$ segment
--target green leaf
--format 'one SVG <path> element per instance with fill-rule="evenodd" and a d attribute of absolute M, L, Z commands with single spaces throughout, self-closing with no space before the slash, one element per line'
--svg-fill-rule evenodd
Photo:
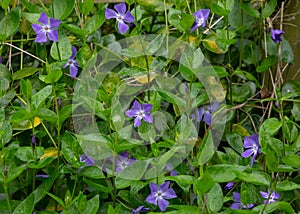
<path fill-rule="evenodd" d="M 54 42 L 53 42 L 50 50 L 50 54 L 54 59 L 58 61 L 65 60 L 69 59 L 72 53 L 72 47 L 70 42 L 68 38 L 65 34 L 60 31 L 59 32 L 58 39 L 58 43 Z"/>
<path fill-rule="evenodd" d="M 22 172 L 26 169 L 26 165 L 22 165 L 17 167 L 11 168 L 9 168 L 8 171 L 6 183 L 8 184 L 9 183 L 22 174 Z"/>
<path fill-rule="evenodd" d="M 190 32 L 190 28 L 191 28 L 195 19 L 193 15 L 184 13 L 182 13 L 181 16 L 180 24 L 183 29 L 187 32 Z"/>
<path fill-rule="evenodd" d="M 260 13 L 254 8 L 253 7 L 251 4 L 252 3 L 244 2 L 238 2 L 239 7 L 247 14 L 251 16 L 256 18 L 260 18 Z"/>
<path fill-rule="evenodd" d="M 236 177 L 236 173 L 241 172 L 247 169 L 248 168 L 244 166 L 234 165 L 221 164 L 219 165 L 213 165 L 209 166 L 206 170 L 206 172 L 209 172 L 214 182 L 220 183 L 223 182 L 228 182 L 233 181 Z"/>
<path fill-rule="evenodd" d="M 21 91 L 23 94 L 25 98 L 28 102 L 30 102 L 32 94 L 32 89 L 31 82 L 27 79 L 28 80 L 21 79 L 20 83 L 20 87 Z"/>
<path fill-rule="evenodd" d="M 282 213 L 289 214 L 294 214 L 295 212 L 290 204 L 287 202 L 279 201 L 281 202 L 278 202 L 267 204 L 266 209 L 263 211 L 268 214 L 269 213 L 274 213 L 274 211 L 279 210 L 284 212 Z"/>
<path fill-rule="evenodd" d="M 2 0 L 0 1 L 1 7 L 5 10 L 7 10 L 9 6 L 11 0 Z"/>
<path fill-rule="evenodd" d="M 52 93 L 52 86 L 49 85 L 45 87 L 32 96 L 32 105 L 35 110 L 39 109 L 41 106 L 45 101 Z"/>
<path fill-rule="evenodd" d="M 216 213 L 221 210 L 221 209 L 223 205 L 223 192 L 221 187 L 219 183 L 218 185 L 217 182 L 208 193 L 207 198 L 207 206 L 211 213 Z"/>
<path fill-rule="evenodd" d="M 58 120 L 56 113 L 53 111 L 49 109 L 43 108 L 41 108 L 38 112 L 36 116 L 38 116 L 40 118 L 50 122 L 53 124 L 56 124 L 57 122 L 57 118 Z"/>
<path fill-rule="evenodd" d="M 277 0 L 270 0 L 265 6 L 262 10 L 262 18 L 265 19 L 269 17 L 275 10 L 277 5 Z"/>
<path fill-rule="evenodd" d="M 15 155 L 16 155 L 17 158 L 25 162 L 33 161 L 34 160 L 33 158 L 33 154 L 32 147 L 26 146 L 27 147 L 23 146 L 24 147 L 19 147 Z M 36 150 L 37 158 L 41 157 L 43 155 L 44 151 L 43 147 L 36 147 Z"/>
<path fill-rule="evenodd" d="M 34 197 L 35 195 L 34 194 L 30 194 L 27 198 L 20 203 L 14 211 L 13 214 L 19 214 L 32 213 L 34 209 L 34 204 L 35 206 L 34 202 L 35 198 Z"/>
<path fill-rule="evenodd" d="M 293 105 L 293 107 L 291 111 L 292 115 L 295 117 L 295 121 L 300 121 L 300 103 L 294 102 Z"/>
<path fill-rule="evenodd" d="M 150 55 L 154 54 L 158 51 L 161 46 L 161 45 L 165 44 L 166 40 L 165 39 L 165 35 L 163 34 L 158 34 L 146 47 L 146 53 Z"/>
<path fill-rule="evenodd" d="M 98 210 L 99 206 L 99 196 L 98 194 L 95 196 L 87 202 L 87 209 L 86 207 L 85 213 L 94 214 L 96 214 Z"/>
<path fill-rule="evenodd" d="M 170 180 L 175 181 L 187 194 L 189 190 L 189 189 L 192 183 L 193 184 L 197 182 L 195 181 L 197 181 L 195 177 L 188 175 L 179 175 L 175 176 L 170 176 L 166 177 L 166 180 Z"/>
<path fill-rule="evenodd" d="M 61 205 L 61 206 L 65 208 L 66 205 L 65 205 L 64 201 L 57 196 L 53 194 L 48 192 L 47 195 L 48 195 Z"/>
<path fill-rule="evenodd" d="M 181 10 L 173 9 L 175 8 L 170 8 L 168 14 L 168 19 L 169 23 L 180 31 L 184 31 L 184 30 L 180 24 L 181 12 L 182 14 Z"/>
<path fill-rule="evenodd" d="M 273 55 L 269 56 L 262 61 L 260 65 L 256 68 L 256 72 L 260 73 L 266 71 L 270 68 L 277 63 L 278 59 L 277 56 L 276 56 Z"/>
<path fill-rule="evenodd" d="M 5 16 L 4 16 L 0 22 L 1 35 L 0 40 L 4 40 L 3 41 L 13 34 L 18 29 L 20 22 L 20 9 L 19 7 L 15 7 Z"/>
<path fill-rule="evenodd" d="M 78 155 L 77 155 L 81 149 L 78 143 L 74 138 L 69 132 L 65 132 L 65 133 L 62 138 L 61 142 L 62 146 L 61 150 L 64 157 L 68 162 L 74 165 L 78 164 L 79 160 L 78 159 Z"/>
<path fill-rule="evenodd" d="M 198 157 L 198 163 L 199 165 L 203 165 L 209 161 L 211 159 L 215 152 L 215 148 L 213 139 L 212 134 L 210 129 L 207 134 L 203 140 L 203 141 L 199 150 Z"/>
<path fill-rule="evenodd" d="M 242 138 L 239 134 L 233 133 L 227 133 L 226 135 L 226 139 L 227 141 L 233 149 L 235 149 L 240 155 L 244 150 L 243 144 L 243 140 Z"/>
<path fill-rule="evenodd" d="M 110 193 L 111 193 L 112 189 L 111 191 L 111 188 L 107 187 L 104 186 L 88 179 L 84 177 L 83 179 L 83 183 L 84 182 L 95 189 L 101 192 Z"/>
<path fill-rule="evenodd" d="M 300 168 L 300 156 L 299 156 L 295 154 L 289 154 L 289 155 L 282 158 L 283 163 L 285 163 L 285 164 L 293 167 Z"/>
<path fill-rule="evenodd" d="M 9 122 L 10 121 L 6 121 L 2 122 L 4 123 L 0 122 L 0 134 L 1 148 L 6 144 L 12 139 L 12 128 Z"/>
<path fill-rule="evenodd" d="M 252 86 L 251 82 L 248 82 L 240 86 L 234 85 L 233 84 L 232 91 L 232 100 L 236 102 L 240 103 L 245 101 L 253 95 L 252 89 L 253 85 Z M 255 88 L 255 85 L 254 86 Z"/>
<path fill-rule="evenodd" d="M 93 8 L 94 4 L 94 0 L 86 0 L 84 1 L 80 1 L 79 0 L 78 5 L 80 12 L 86 15 L 88 15 L 91 11 Z"/>
<path fill-rule="evenodd" d="M 237 177 L 243 181 L 254 184 L 258 185 L 262 185 L 269 186 L 271 182 L 270 176 L 268 174 L 261 172 L 245 173 L 247 172 L 236 172 Z"/>
<path fill-rule="evenodd" d="M 279 165 L 278 155 L 276 153 L 269 144 L 265 152 L 266 154 L 265 158 L 267 167 L 268 167 L 271 172 L 275 172 L 277 170 L 277 166 Z"/>
<path fill-rule="evenodd" d="M 81 37 L 84 37 L 84 30 L 79 27 L 75 25 L 71 24 L 62 23 L 63 28 L 64 28 L 69 31 L 70 31 L 75 34 Z"/>
<path fill-rule="evenodd" d="M 270 136 L 274 136 L 278 131 L 281 128 L 282 124 L 283 123 L 276 118 L 270 118 L 266 120 L 265 120 L 261 126 L 260 125 L 259 132 L 259 143 L 262 148 L 266 148 L 267 144 L 269 144 L 269 138 Z"/>
<path fill-rule="evenodd" d="M 104 4 L 87 22 L 85 26 L 86 35 L 90 35 L 96 31 L 96 30 L 100 28 L 105 21 L 104 11 L 105 9 Z"/>
<path fill-rule="evenodd" d="M 276 185 L 276 191 L 289 191 L 297 189 L 300 189 L 300 184 L 297 184 L 293 182 L 289 181 L 280 181 L 282 182 L 278 182 Z"/>
<path fill-rule="evenodd" d="M 211 12 L 216 14 L 220 16 L 226 16 L 228 15 L 230 11 L 228 9 L 224 9 L 224 8 L 215 3 L 212 3 L 211 6 Z"/>
<path fill-rule="evenodd" d="M 18 80 L 23 79 L 26 77 L 28 77 L 41 70 L 40 69 L 40 68 L 27 67 L 25 68 L 24 68 L 13 73 L 11 77 L 13 81 L 14 80 Z"/>
<path fill-rule="evenodd" d="M 63 20 L 69 16 L 73 10 L 74 4 L 74 0 L 53 0 L 53 2 L 49 9 L 50 12 L 51 10 L 51 17 L 61 20 Z"/>
<path fill-rule="evenodd" d="M 47 84 L 51 84 L 56 82 L 60 79 L 62 75 L 62 70 L 60 69 L 56 69 L 58 70 L 50 71 L 52 72 L 47 75 L 42 78 L 44 79 L 41 79 L 41 75 L 40 74 L 40 79 Z"/>
<path fill-rule="evenodd" d="M 48 156 L 50 157 L 42 158 L 40 160 L 39 159 L 37 163 L 34 163 L 32 162 L 28 164 L 28 168 L 36 169 L 40 169 L 44 168 L 50 164 L 51 162 L 52 164 L 52 161 L 56 159 L 57 156 L 53 157 L 54 156 Z"/>
<path fill-rule="evenodd" d="M 194 185 L 195 192 L 197 192 L 199 194 L 205 194 L 207 192 L 211 190 L 211 189 L 215 184 L 214 180 L 213 179 L 210 174 L 206 171 L 205 171 L 204 175 L 198 179 L 196 183 Z"/>
<path fill-rule="evenodd" d="M 140 180 L 143 176 L 147 169 L 148 165 L 148 164 L 146 161 L 140 160 L 128 166 L 118 173 L 114 174 L 117 176 L 125 179 L 132 180 Z"/>

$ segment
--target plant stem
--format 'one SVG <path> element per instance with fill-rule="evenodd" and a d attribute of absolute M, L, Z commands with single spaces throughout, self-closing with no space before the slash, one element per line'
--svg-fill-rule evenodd
<path fill-rule="evenodd" d="M 12 214 L 12 208 L 10 202 L 10 198 L 8 189 L 6 181 L 7 176 L 5 174 L 4 177 L 4 181 L 3 185 L 5 192 L 7 203 L 9 209 L 9 213 Z"/>

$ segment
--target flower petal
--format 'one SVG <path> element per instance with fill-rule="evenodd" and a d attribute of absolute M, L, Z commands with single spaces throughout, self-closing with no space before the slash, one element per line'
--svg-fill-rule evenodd
<path fill-rule="evenodd" d="M 43 28 L 40 24 L 33 24 L 31 25 L 33 29 L 36 34 L 39 34 L 40 32 Z"/>
<path fill-rule="evenodd" d="M 236 192 L 233 192 L 233 198 L 234 202 L 240 202 L 240 193 Z"/>
<path fill-rule="evenodd" d="M 152 108 L 152 104 L 142 104 L 142 108 L 144 111 L 145 112 L 150 112 Z"/>
<path fill-rule="evenodd" d="M 268 198 L 269 194 L 269 193 L 261 191 L 260 192 L 261 196 L 266 199 Z"/>
<path fill-rule="evenodd" d="M 75 59 L 76 58 L 77 50 L 75 46 L 72 46 L 72 54 L 70 58 L 71 59 Z"/>
<path fill-rule="evenodd" d="M 166 181 L 166 182 L 160 185 L 160 189 L 162 192 L 166 192 L 168 190 L 170 183 L 170 181 Z"/>
<path fill-rule="evenodd" d="M 88 156 L 88 158 L 84 161 L 86 162 L 85 166 L 90 166 L 95 165 L 95 162 L 93 157 L 92 156 Z"/>
<path fill-rule="evenodd" d="M 149 195 L 148 196 L 145 200 L 147 202 L 151 204 L 157 205 L 157 199 L 155 193 L 152 193 Z"/>
<path fill-rule="evenodd" d="M 50 28 L 58 28 L 61 23 L 61 21 L 57 19 L 53 18 L 50 18 Z"/>
<path fill-rule="evenodd" d="M 200 25 L 195 21 L 190 29 L 190 32 L 194 32 L 196 29 L 200 27 Z"/>
<path fill-rule="evenodd" d="M 123 22 L 119 21 L 118 24 L 118 29 L 119 31 L 122 35 L 126 33 L 129 28 L 128 25 Z"/>
<path fill-rule="evenodd" d="M 58 41 L 58 31 L 56 30 L 52 30 L 49 32 L 48 33 L 49 40 L 56 42 Z"/>
<path fill-rule="evenodd" d="M 70 66 L 69 59 L 68 62 L 62 67 L 65 68 L 67 67 Z"/>
<path fill-rule="evenodd" d="M 35 42 L 40 43 L 47 42 L 47 39 L 46 32 L 42 32 L 38 33 L 36 37 Z"/>
<path fill-rule="evenodd" d="M 144 121 L 148 123 L 152 123 L 153 121 L 153 119 L 152 114 L 145 114 L 143 117 Z"/>
<path fill-rule="evenodd" d="M 140 118 L 139 116 L 135 118 L 134 121 L 134 127 L 137 127 L 141 125 L 141 116 Z"/>
<path fill-rule="evenodd" d="M 242 157 L 246 158 L 250 157 L 253 153 L 252 149 L 247 149 L 249 150 L 245 150 L 241 155 Z"/>
<path fill-rule="evenodd" d="M 105 10 L 105 18 L 108 19 L 116 18 L 117 14 L 114 10 L 107 8 Z"/>
<path fill-rule="evenodd" d="M 133 109 L 129 109 L 131 110 L 127 110 L 125 113 L 128 117 L 132 118 L 133 117 L 137 117 L 138 111 Z"/>
<path fill-rule="evenodd" d="M 254 155 L 252 157 L 251 162 L 251 166 L 253 166 L 255 159 L 257 155 L 254 153 Z"/>
<path fill-rule="evenodd" d="M 72 65 L 70 67 L 70 75 L 72 78 L 76 78 L 78 72 L 78 68 L 76 66 Z"/>
<path fill-rule="evenodd" d="M 161 211 L 165 211 L 169 204 L 170 203 L 166 200 L 162 198 L 159 198 L 158 201 L 158 205 Z"/>
<path fill-rule="evenodd" d="M 211 125 L 212 121 L 212 114 L 210 112 L 207 111 L 204 113 L 203 120 L 209 127 Z"/>
<path fill-rule="evenodd" d="M 136 100 L 134 100 L 132 108 L 133 110 L 137 110 L 140 111 L 141 109 L 141 104 Z"/>
<path fill-rule="evenodd" d="M 39 18 L 38 21 L 39 22 L 45 25 L 48 25 L 49 18 L 48 17 L 46 14 L 47 13 L 42 13 Z"/>
<path fill-rule="evenodd" d="M 241 203 L 234 203 L 229 207 L 232 209 L 240 209 L 241 207 Z"/>
<path fill-rule="evenodd" d="M 134 22 L 135 19 L 133 15 L 128 11 L 127 11 L 123 19 L 125 22 L 130 23 Z"/>
<path fill-rule="evenodd" d="M 125 14 L 126 10 L 126 5 L 123 1 L 123 3 L 120 3 L 114 6 L 115 10 L 120 14 Z"/>
<path fill-rule="evenodd" d="M 150 186 L 151 193 L 156 193 L 158 190 L 158 185 L 152 182 L 151 181 Z"/>
<path fill-rule="evenodd" d="M 171 187 L 170 189 L 169 189 L 164 193 L 163 197 L 166 199 L 177 198 L 177 196 L 175 192 Z"/>

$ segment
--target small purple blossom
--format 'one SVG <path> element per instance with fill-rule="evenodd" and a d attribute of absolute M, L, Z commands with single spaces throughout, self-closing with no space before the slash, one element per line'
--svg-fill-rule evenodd
<path fill-rule="evenodd" d="M 224 190 L 228 190 L 227 191 L 233 188 L 235 184 L 234 182 L 230 182 L 226 184 L 224 188 L 226 189 Z"/>
<path fill-rule="evenodd" d="M 151 182 L 150 184 L 150 188 L 151 192 L 146 199 L 146 203 L 147 202 L 151 204 L 158 205 L 161 211 L 165 211 L 169 204 L 170 203 L 166 200 L 169 199 L 176 198 L 177 196 L 175 192 L 172 188 L 169 188 L 170 181 L 167 181 L 159 186 L 156 184 Z"/>
<path fill-rule="evenodd" d="M 3 62 L 3 60 L 1 56 L 0 58 L 0 64 L 4 63 Z"/>
<path fill-rule="evenodd" d="M 218 108 L 220 104 L 219 102 L 215 102 L 215 103 L 209 105 L 205 105 L 199 108 L 198 109 L 196 113 L 195 119 L 199 122 L 204 121 L 209 127 L 212 123 L 213 119 L 213 114 Z"/>
<path fill-rule="evenodd" d="M 265 199 L 266 199 L 268 200 L 264 200 L 264 204 L 269 203 L 273 203 L 277 201 L 278 200 L 275 200 L 280 198 L 280 194 L 274 191 L 273 190 L 272 194 L 268 188 L 268 192 L 266 192 L 260 191 L 261 196 Z"/>
<path fill-rule="evenodd" d="M 201 9 L 197 11 L 193 14 L 196 20 L 194 22 L 191 28 L 190 29 L 191 32 L 195 31 L 195 30 L 201 26 L 204 28 L 206 26 L 206 22 L 209 16 L 210 12 L 210 10 L 208 9 Z"/>
<path fill-rule="evenodd" d="M 242 157 L 247 158 L 251 156 L 252 154 L 251 166 L 253 166 L 254 162 L 255 159 L 258 153 L 261 153 L 260 148 L 260 146 L 258 140 L 258 136 L 257 134 L 253 134 L 253 135 L 244 138 L 244 148 L 246 149 L 241 155 Z"/>
<path fill-rule="evenodd" d="M 31 141 L 32 145 L 32 148 L 35 149 L 37 142 L 35 135 L 32 135 Z"/>
<path fill-rule="evenodd" d="M 145 213 L 150 211 L 150 208 L 146 208 L 143 206 L 139 206 L 137 209 L 133 210 L 132 209 L 132 214 L 134 214 Z"/>
<path fill-rule="evenodd" d="M 254 204 L 243 205 L 240 200 L 240 193 L 236 192 L 233 192 L 233 199 L 234 203 L 229 207 L 232 209 L 239 209 L 237 210 L 244 209 L 250 209 L 254 207 Z"/>
<path fill-rule="evenodd" d="M 122 35 L 126 33 L 129 28 L 128 24 L 132 23 L 135 19 L 133 15 L 128 11 L 126 13 L 127 8 L 125 3 L 120 3 L 114 6 L 114 10 L 107 8 L 106 7 L 105 14 L 106 19 L 110 19 L 114 18 L 117 20 L 118 24 L 118 29 L 119 31 Z"/>
<path fill-rule="evenodd" d="M 170 171 L 170 176 L 174 176 L 178 175 L 178 172 L 175 170 L 174 169 L 172 165 L 168 163 L 169 164 L 166 164 L 165 168 L 169 173 Z"/>
<path fill-rule="evenodd" d="M 51 177 L 47 174 L 36 174 L 36 176 L 34 177 L 39 178 L 47 178 Z"/>
<path fill-rule="evenodd" d="M 50 40 L 56 42 L 58 41 L 58 30 L 56 30 L 59 26 L 61 23 L 61 21 L 57 19 L 53 18 L 50 18 L 50 23 L 49 21 L 49 17 L 44 13 L 42 13 L 38 20 L 39 23 L 42 23 L 40 24 L 32 24 L 32 27 L 35 32 L 37 35 L 35 41 L 35 42 L 40 43 L 47 42 L 47 35 L 49 39 Z"/>
<path fill-rule="evenodd" d="M 87 156 L 85 152 L 84 154 L 80 156 L 80 161 L 81 163 L 85 163 L 85 165 L 81 166 L 78 170 L 79 173 L 82 169 L 83 168 L 88 166 L 92 166 L 95 165 L 95 162 L 93 157 L 91 156 Z"/>
<path fill-rule="evenodd" d="M 136 162 L 136 159 L 134 158 L 129 158 L 128 153 L 129 152 L 125 152 L 122 154 L 118 155 L 118 159 L 116 161 L 116 172 L 120 172 L 121 171 L 130 165 Z"/>
<path fill-rule="evenodd" d="M 276 43 L 279 41 L 282 41 L 281 35 L 285 33 L 284 31 L 277 29 L 273 30 L 275 29 L 271 29 L 271 37 L 275 44 Z"/>
<path fill-rule="evenodd" d="M 133 105 L 132 109 L 126 111 L 126 115 L 131 118 L 135 117 L 134 122 L 134 127 L 137 127 L 141 125 L 141 122 L 142 118 L 145 122 L 149 123 L 152 123 L 153 121 L 152 115 L 150 112 L 152 108 L 152 105 L 150 104 L 141 104 L 137 101 L 135 100 L 133 104 Z"/>
<path fill-rule="evenodd" d="M 76 47 L 72 46 L 72 54 L 70 58 L 69 58 L 67 63 L 62 67 L 65 68 L 69 66 L 70 68 L 69 67 L 70 74 L 72 78 L 76 78 L 78 71 L 78 67 L 80 67 L 77 61 L 76 60 L 76 54 L 77 52 Z"/>

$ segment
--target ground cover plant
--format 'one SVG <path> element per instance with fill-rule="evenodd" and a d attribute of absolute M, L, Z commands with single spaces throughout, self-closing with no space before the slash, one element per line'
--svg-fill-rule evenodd
<path fill-rule="evenodd" d="M 216 0 L 212 1 L 164 0 L 126 0 L 126 2 L 100 3 L 93 0 L 54 0 L 50 1 L 0 0 L 0 57 L 0 137 L 1 141 L 0 164 L 0 213 L 9 213 L 167 213 L 297 213 L 300 209 L 300 123 L 300 83 L 295 80 L 286 80 L 285 75 L 295 60 L 291 46 L 285 38 L 284 23 L 285 11 L 288 1 L 266 0 Z"/>

